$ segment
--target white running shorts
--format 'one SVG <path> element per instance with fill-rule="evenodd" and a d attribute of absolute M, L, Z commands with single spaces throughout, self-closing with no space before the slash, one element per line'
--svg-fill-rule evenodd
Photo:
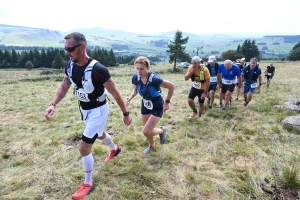
<path fill-rule="evenodd" d="M 83 135 L 88 138 L 92 138 L 96 135 L 94 134 L 98 134 L 98 137 L 101 137 L 105 128 L 107 122 L 109 111 L 109 107 L 108 103 L 107 103 L 102 106 L 89 110 L 85 110 L 81 109 L 81 112 L 83 117 L 84 123 L 86 127 L 84 131 Z"/>

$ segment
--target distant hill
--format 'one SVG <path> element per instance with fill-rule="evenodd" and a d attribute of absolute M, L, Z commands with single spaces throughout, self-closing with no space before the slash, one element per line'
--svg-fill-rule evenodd
<path fill-rule="evenodd" d="M 175 31 L 152 34 L 140 34 L 132 33 L 120 30 L 110 30 L 99 27 L 85 29 L 81 28 L 71 30 L 67 32 L 61 32 L 53 30 L 0 24 L 0 48 L 2 49 L 8 46 L 11 48 L 20 47 L 39 47 L 46 48 L 50 47 L 59 48 L 63 48 L 64 39 L 63 39 L 66 34 L 74 31 L 81 32 L 86 35 L 89 48 L 99 48 L 112 49 L 120 54 L 129 54 L 134 53 L 149 56 L 167 56 L 166 50 L 168 49 L 167 45 L 170 40 L 174 40 Z M 241 46 L 245 39 L 255 40 L 257 44 L 259 43 L 265 45 L 257 45 L 265 58 L 279 58 L 286 57 L 295 44 L 299 42 L 299 37 L 287 36 L 281 37 L 271 36 L 267 36 L 259 38 L 255 38 L 247 37 L 243 38 L 234 36 L 220 34 L 210 35 L 199 35 L 191 33 L 183 32 L 183 37 L 189 37 L 189 40 L 186 46 L 186 50 L 191 56 L 196 54 L 198 49 L 199 56 L 203 57 L 207 57 L 213 53 L 215 56 L 221 56 L 222 52 L 232 49 L 235 50 L 239 43 Z M 288 40 L 291 42 L 284 42 L 285 38 L 289 38 L 294 40 Z"/>

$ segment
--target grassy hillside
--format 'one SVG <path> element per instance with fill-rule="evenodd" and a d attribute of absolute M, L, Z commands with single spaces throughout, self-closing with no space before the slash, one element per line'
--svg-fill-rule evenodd
<path fill-rule="evenodd" d="M 187 103 L 187 96 L 191 83 L 183 79 L 185 71 L 179 73 L 159 72 L 160 76 L 173 82 L 177 86 L 170 105 L 170 110 L 164 114 L 159 124 L 168 128 L 166 145 L 159 145 L 149 155 L 142 152 L 148 143 L 142 133 L 142 124 L 140 116 L 140 107 L 141 97 L 137 96 L 130 103 L 128 107 L 133 118 L 132 126 L 126 127 L 122 121 L 122 113 L 116 104 L 109 103 L 111 111 L 106 130 L 122 148 L 121 154 L 107 163 L 103 162 L 108 152 L 108 147 L 97 141 L 93 147 L 93 153 L 95 160 L 94 177 L 96 188 L 86 199 L 229 199 L 296 199 L 300 188 L 299 150 L 300 136 L 298 132 L 283 128 L 280 123 L 285 117 L 299 114 L 285 109 L 276 109 L 274 105 L 283 103 L 285 99 L 299 98 L 300 90 L 297 86 L 300 76 L 299 63 L 274 63 L 277 72 L 270 87 L 266 87 L 265 78 L 260 92 L 254 95 L 248 109 L 244 109 L 241 102 L 236 102 L 223 114 L 217 106 L 218 100 L 209 111 L 205 101 L 206 111 L 201 122 L 187 119 L 191 111 Z M 0 116 L 2 120 L 0 128 L 0 178 L 0 199 L 69 199 L 84 178 L 81 158 L 78 151 L 78 139 L 84 129 L 76 100 L 70 91 L 65 98 L 57 107 L 54 117 L 48 122 L 43 116 L 44 111 L 62 80 L 62 76 L 38 76 L 29 72 L 21 81 L 6 81 L 0 82 L 2 101 L 0 108 Z M 114 68 L 111 73 L 124 98 L 130 94 L 132 89 L 130 74 L 119 75 L 119 68 Z M 15 73 L 15 76 L 27 74 L 25 72 Z M 167 91 L 163 90 L 161 94 L 165 97 Z M 259 64 L 264 68 L 268 63 Z"/>
<path fill-rule="evenodd" d="M 155 41 L 165 40 L 167 41 L 174 40 L 175 32 L 169 32 L 147 35 L 136 34 L 123 31 L 116 31 L 104 29 L 97 27 L 99 28 L 83 29 L 78 29 L 70 30 L 70 32 L 77 31 L 84 33 L 86 35 L 89 45 L 116 50 L 124 50 L 133 53 L 137 53 L 147 55 L 159 55 L 166 56 L 167 44 L 163 46 L 158 46 L 152 43 Z M 191 56 L 196 55 L 197 47 L 203 47 L 199 53 L 200 56 L 204 57 L 208 57 L 212 51 L 217 51 L 220 53 L 215 56 L 220 56 L 222 52 L 226 51 L 230 49 L 236 50 L 239 43 L 241 46 L 245 39 L 255 40 L 257 43 L 264 42 L 267 44 L 259 46 L 260 51 L 266 45 L 268 49 L 264 57 L 271 58 L 281 58 L 284 56 L 279 56 L 275 54 L 288 54 L 296 43 L 284 43 L 282 39 L 256 38 L 246 37 L 248 38 L 239 38 L 221 35 L 202 36 L 183 32 L 183 37 L 189 37 L 189 41 L 186 50 Z M 13 26 L 0 24 L 0 45 L 2 44 L 7 46 L 11 45 L 14 46 L 18 45 L 21 46 L 30 46 L 57 47 L 55 48 L 63 47 L 63 37 L 68 33 L 64 32 L 59 32 L 45 29 L 41 29 L 26 27 Z M 113 48 L 113 44 L 122 45 L 127 45 L 128 48 L 120 49 Z M 273 45 L 274 42 L 279 42 L 279 45 Z"/>

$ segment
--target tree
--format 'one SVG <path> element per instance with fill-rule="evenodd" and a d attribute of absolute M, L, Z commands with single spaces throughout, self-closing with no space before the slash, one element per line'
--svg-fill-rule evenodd
<path fill-rule="evenodd" d="M 116 66 L 117 64 L 116 58 L 114 54 L 112 48 L 110 52 L 111 61 L 110 66 Z"/>
<path fill-rule="evenodd" d="M 11 61 L 12 67 L 16 67 L 18 60 L 18 55 L 14 49 L 12 51 L 12 55 L 11 59 L 12 57 Z"/>
<path fill-rule="evenodd" d="M 32 62 L 34 66 L 38 68 L 39 66 L 40 68 L 40 55 L 39 51 L 35 48 L 33 52 L 33 61 Z"/>
<path fill-rule="evenodd" d="M 248 61 L 252 58 L 255 57 L 258 59 L 260 59 L 260 54 L 258 46 L 256 44 L 255 40 L 251 41 L 252 40 L 245 40 L 241 47 L 240 46 L 240 49 L 238 45 L 237 52 L 243 54 L 247 62 Z"/>
<path fill-rule="evenodd" d="M 293 47 L 291 51 L 295 50 L 295 49 L 300 47 L 300 42 L 298 43 Z"/>
<path fill-rule="evenodd" d="M 171 64 L 174 62 L 173 72 L 174 71 L 176 70 L 176 65 L 177 61 L 184 61 L 191 60 L 190 56 L 185 52 L 185 50 L 186 46 L 182 46 L 188 42 L 189 37 L 183 38 L 182 33 L 182 32 L 178 30 L 175 34 L 174 41 L 170 41 L 170 44 L 168 44 L 169 50 L 165 50 L 170 53 L 171 53 L 169 56 L 169 63 Z"/>
<path fill-rule="evenodd" d="M 18 67 L 23 68 L 26 66 L 26 62 L 30 60 L 29 57 L 28 53 L 26 52 L 28 51 L 23 51 L 22 50 L 21 55 L 18 61 Z"/>
<path fill-rule="evenodd" d="M 49 66 L 47 66 L 47 57 L 46 53 L 44 49 L 42 49 L 41 52 L 40 57 L 40 61 L 41 67 L 45 67 L 43 68 L 47 67 L 51 67 Z"/>
<path fill-rule="evenodd" d="M 300 47 L 297 48 L 292 50 L 289 55 L 288 57 L 288 61 L 289 60 L 293 61 L 300 60 Z"/>
<path fill-rule="evenodd" d="M 11 57 L 11 52 L 9 50 L 5 50 L 4 53 L 4 60 L 7 66 L 8 64 L 11 65 L 12 55 Z"/>
<path fill-rule="evenodd" d="M 222 53 L 222 60 L 226 60 L 228 59 L 234 61 L 237 59 L 244 57 L 244 55 L 234 50 L 228 50 Z"/>
<path fill-rule="evenodd" d="M 60 69 L 64 67 L 66 63 L 66 61 L 64 61 L 62 56 L 61 56 L 60 52 L 57 52 L 57 53 L 53 61 L 52 62 L 52 68 L 55 68 Z"/>
<path fill-rule="evenodd" d="M 26 68 L 30 70 L 33 68 L 34 68 L 34 66 L 30 60 L 26 62 L 25 67 Z"/>

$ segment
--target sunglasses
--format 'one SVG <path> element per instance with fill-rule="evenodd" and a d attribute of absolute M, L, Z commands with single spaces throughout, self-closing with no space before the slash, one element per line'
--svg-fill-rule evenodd
<path fill-rule="evenodd" d="M 78 45 L 71 47 L 65 47 L 64 50 L 69 52 L 73 52 L 75 49 L 81 45 L 83 44 L 78 44 Z"/>

